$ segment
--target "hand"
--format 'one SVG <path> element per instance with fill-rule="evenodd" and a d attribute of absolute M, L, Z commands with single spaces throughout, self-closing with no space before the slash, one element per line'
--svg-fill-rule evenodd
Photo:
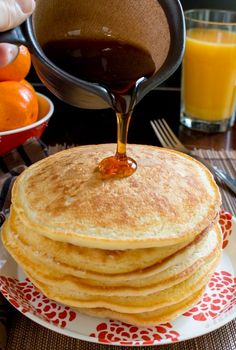
<path fill-rule="evenodd" d="M 31 15 L 34 9 L 35 5 L 35 0 L 0 0 L 0 32 L 9 30 L 15 27 L 24 22 L 27 17 Z M 8 44 L 2 43 L 4 44 L 0 44 L 0 67 L 8 64 L 13 61 L 16 57 L 18 53 L 18 47 L 12 44 Z"/>

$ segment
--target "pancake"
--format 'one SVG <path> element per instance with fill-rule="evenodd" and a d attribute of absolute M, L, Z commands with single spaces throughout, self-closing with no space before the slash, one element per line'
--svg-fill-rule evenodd
<path fill-rule="evenodd" d="M 165 323 L 171 321 L 181 315 L 188 310 L 199 301 L 205 290 L 205 287 L 194 293 L 194 294 L 178 303 L 149 312 L 147 312 L 136 314 L 120 313 L 112 310 L 99 308 L 88 308 L 84 309 L 80 308 L 78 310 L 82 313 L 95 317 L 116 319 L 124 322 L 130 324 L 136 325 L 142 327 L 146 327 Z"/>
<path fill-rule="evenodd" d="M 140 249 L 116 250 L 108 250 L 83 247 L 50 239 L 29 229 L 24 225 L 15 211 L 13 207 L 8 220 L 11 234 L 17 237 L 17 238 L 25 248 L 29 245 L 29 250 L 33 249 L 39 253 L 36 255 L 44 255 L 48 259 L 49 265 L 60 263 L 72 268 L 80 275 L 84 275 L 84 271 L 88 271 L 103 275 L 110 274 L 113 276 L 116 275 L 128 273 L 148 267 L 161 262 L 168 257 L 172 255 L 189 244 L 194 239 L 192 238 L 184 242 L 169 246 L 163 247 Z M 110 281 L 110 276 L 108 276 L 108 280 Z"/>
<path fill-rule="evenodd" d="M 149 146 L 137 145 L 128 145 L 128 154 L 138 162 L 138 169 L 131 177 L 102 179 L 97 167 L 100 160 L 114 154 L 115 144 L 82 146 L 64 151 L 40 161 L 27 169 L 18 177 L 13 188 L 11 212 L 2 229 L 2 239 L 6 248 L 23 269 L 34 285 L 50 299 L 78 309 L 82 312 L 100 317 L 110 317 L 140 325 L 151 325 L 172 320 L 194 304 L 201 296 L 221 256 L 222 234 L 217 222 L 221 201 L 219 190 L 210 172 L 200 163 L 188 156 L 178 152 Z"/>
<path fill-rule="evenodd" d="M 207 260 L 192 276 L 180 283 L 164 290 L 151 294 L 143 296 L 118 296 L 100 295 L 92 295 L 80 292 L 76 284 L 68 280 L 59 280 L 45 274 L 39 274 L 32 269 L 31 271 L 26 270 L 26 273 L 34 284 L 49 298 L 56 301 L 73 307 L 84 308 L 106 308 L 118 312 L 134 314 L 156 310 L 163 307 L 170 306 L 185 299 L 204 287 L 207 283 L 219 260 L 220 252 L 218 252 L 216 256 Z"/>
<path fill-rule="evenodd" d="M 32 274 L 48 276 L 49 279 L 55 278 L 55 284 L 65 279 L 71 283 L 75 283 L 77 289 L 81 292 L 97 295 L 104 293 L 107 295 L 122 295 L 124 296 L 131 295 L 135 296 L 140 295 L 145 295 L 165 289 L 178 283 L 186 279 L 198 269 L 210 256 L 214 256 L 221 245 L 221 232 L 218 224 L 211 230 L 202 234 L 193 242 L 161 263 L 156 264 L 148 269 L 140 270 L 136 271 L 136 278 L 132 280 L 128 274 L 121 274 L 120 279 L 115 279 L 110 275 L 102 281 L 101 276 L 97 279 L 97 274 L 93 274 L 88 271 L 80 271 L 79 268 L 68 266 L 71 257 L 67 255 L 67 265 L 59 259 L 55 256 L 50 257 L 51 252 L 46 254 L 40 245 L 36 246 L 32 246 L 21 241 L 21 234 L 14 232 L 9 224 L 4 226 L 4 229 L 2 233 L 3 241 L 8 250 L 23 269 L 28 271 Z M 153 274 L 150 276 L 146 276 L 146 272 L 152 269 Z M 88 275 L 93 276 L 93 280 L 88 278 Z M 131 277 L 134 277 L 134 272 Z"/>
<path fill-rule="evenodd" d="M 210 172 L 200 163 L 188 156 L 178 152 L 156 147 L 137 145 L 128 145 L 128 154 L 138 162 L 138 169 L 132 176 L 124 178 L 105 180 L 101 179 L 97 167 L 98 162 L 103 158 L 114 154 L 115 145 L 87 145 L 64 151 L 47 158 L 26 169 L 18 178 L 14 184 L 12 202 L 14 208 L 26 228 L 53 240 L 85 247 L 115 250 L 122 250 L 142 248 L 152 248 L 177 244 L 193 238 L 198 235 L 213 222 L 217 215 L 221 201 L 218 188 Z"/>

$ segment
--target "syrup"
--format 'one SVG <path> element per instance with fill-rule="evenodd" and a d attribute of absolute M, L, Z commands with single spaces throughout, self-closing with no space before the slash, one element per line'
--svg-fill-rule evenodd
<path fill-rule="evenodd" d="M 126 155 L 126 150 L 128 130 L 132 112 L 129 108 L 129 104 L 131 99 L 136 82 L 142 77 L 150 77 L 155 71 L 155 65 L 149 52 L 140 47 L 118 40 L 110 38 L 106 38 L 102 39 L 77 37 L 78 38 L 50 41 L 43 46 L 43 50 L 48 58 L 61 69 L 70 74 L 78 78 L 94 83 L 98 83 L 105 86 L 115 97 L 114 107 L 117 119 L 117 150 L 114 156 L 103 159 L 99 164 L 98 168 L 102 178 L 119 177 L 124 177 L 132 175 L 137 167 L 136 161 Z"/>

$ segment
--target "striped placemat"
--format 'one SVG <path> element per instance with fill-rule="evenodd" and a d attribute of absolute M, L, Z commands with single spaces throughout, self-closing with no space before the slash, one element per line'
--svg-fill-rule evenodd
<path fill-rule="evenodd" d="M 61 335 L 47 329 L 35 323 L 16 311 L 8 305 L 9 311 L 11 316 L 8 320 L 8 337 L 5 349 L 8 350 L 106 350 L 117 350 L 116 346 L 100 345 L 78 340 Z M 159 346 L 158 349 L 163 350 L 236 350 L 236 319 L 228 324 L 213 332 L 195 339 L 171 345 Z M 222 150 L 220 151 L 199 149 L 194 151 L 199 155 L 203 157 L 213 164 L 228 172 L 236 178 L 236 151 L 228 151 Z M 236 196 L 219 181 L 219 186 L 221 191 L 223 204 L 222 207 L 236 216 Z M 12 165 L 8 154 L 8 159 L 1 159 L 0 166 L 5 163 L 5 172 L 1 174 L 0 179 L 7 178 L 18 175 L 14 173 L 12 174 L 7 171 Z M 34 161 L 46 155 L 44 146 L 33 143 L 34 150 L 38 149 L 34 155 Z M 20 166 L 30 165 L 24 161 L 21 152 L 20 165 L 15 153 L 14 158 L 14 167 L 16 170 Z M 48 149 L 49 154 L 57 152 L 68 147 L 65 145 L 58 145 Z M 29 147 L 28 151 L 24 152 L 28 155 L 28 161 L 32 156 L 31 151 L 33 147 Z M 157 348 L 155 347 L 149 347 L 150 350 Z M 127 349 L 131 349 L 131 347 L 124 347 Z M 144 350 L 144 346 L 140 348 Z"/>

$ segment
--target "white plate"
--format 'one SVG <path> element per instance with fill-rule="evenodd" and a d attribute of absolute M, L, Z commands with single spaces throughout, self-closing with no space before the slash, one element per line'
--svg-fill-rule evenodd
<path fill-rule="evenodd" d="M 34 287 L 32 283 L 27 279 L 22 271 L 0 244 L 0 291 L 12 305 L 26 316 L 37 323 L 47 328 L 71 337 L 96 343 L 107 343 L 111 345 L 139 346 L 148 345 L 161 345 L 185 340 L 203 335 L 212 331 L 224 325 L 236 317 L 236 256 L 235 252 L 236 242 L 236 219 L 230 214 L 222 212 L 220 217 L 220 221 L 222 228 L 224 237 L 223 252 L 222 258 L 217 268 L 210 281 L 201 301 L 193 308 L 172 322 L 159 325 L 154 327 L 142 328 L 126 324 L 116 320 L 95 318 L 81 314 L 77 311 L 48 299 Z"/>

